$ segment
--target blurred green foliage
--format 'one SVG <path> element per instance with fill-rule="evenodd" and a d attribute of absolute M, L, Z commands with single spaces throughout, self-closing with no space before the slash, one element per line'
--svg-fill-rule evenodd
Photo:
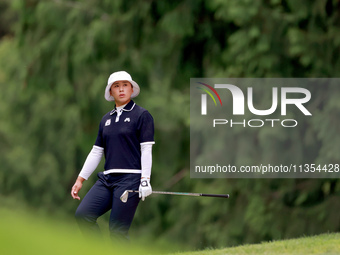
<path fill-rule="evenodd" d="M 49 254 L 54 255 L 67 254 L 81 254 L 85 255 L 90 254 L 104 253 L 123 254 L 129 255 L 136 254 L 164 254 L 175 250 L 162 246 L 141 244 L 139 241 L 129 245 L 126 243 L 113 242 L 109 238 L 93 234 L 82 235 L 79 230 L 77 224 L 68 220 L 54 219 L 50 217 L 43 216 L 39 213 L 28 211 L 23 212 L 15 209 L 11 210 L 0 208 L 0 222 L 1 226 L 0 235 L 1 240 L 0 253 L 8 255 L 20 254 L 31 255 L 40 255 Z M 20 239 L 20 245 L 17 244 Z"/>
<path fill-rule="evenodd" d="M 231 193 L 231 199 L 223 202 L 212 199 L 154 196 L 141 204 L 132 227 L 132 233 L 182 243 L 197 248 L 213 246 L 217 247 L 321 233 L 340 230 L 340 181 L 336 179 L 230 179 L 200 180 L 189 178 L 189 77 L 340 77 L 340 0 L 297 0 L 210 0 L 159 1 L 153 0 L 98 0 L 0 0 L 1 11 L 0 40 L 0 190 L 1 194 L 52 213 L 63 212 L 72 216 L 79 202 L 71 199 L 69 192 L 96 137 L 99 121 L 104 114 L 113 108 L 113 104 L 104 100 L 104 89 L 109 74 L 118 70 L 127 70 L 141 86 L 141 94 L 134 100 L 152 113 L 155 120 L 155 139 L 152 184 L 154 189 L 214 193 Z M 338 86 L 312 93 L 318 103 L 314 107 L 315 116 L 308 127 L 309 132 L 292 137 L 283 136 L 277 146 L 270 133 L 254 133 L 250 144 L 234 137 L 230 142 L 232 148 L 259 150 L 255 154 L 250 151 L 247 159 L 240 158 L 235 149 L 235 162 L 260 160 L 269 157 L 273 160 L 292 148 L 307 162 L 319 161 L 339 162 L 340 141 L 339 126 L 340 107 Z M 94 174 L 82 189 L 82 197 L 96 179 Z M 311 140 L 317 151 L 304 152 Z M 300 144 L 295 147 L 292 141 Z"/>

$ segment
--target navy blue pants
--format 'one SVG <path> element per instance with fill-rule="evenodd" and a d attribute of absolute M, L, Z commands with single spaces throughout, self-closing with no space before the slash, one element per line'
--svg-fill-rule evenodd
<path fill-rule="evenodd" d="M 75 216 L 80 227 L 85 233 L 87 230 L 100 232 L 97 222 L 97 218 L 111 210 L 109 225 L 110 234 L 113 239 L 128 239 L 128 232 L 140 199 L 137 193 L 129 193 L 128 202 L 124 203 L 119 199 L 125 190 L 138 190 L 140 183 L 141 174 L 127 173 L 126 174 L 116 173 L 105 175 L 101 172 L 97 175 L 99 179 L 93 186 L 81 201 L 76 211 Z"/>

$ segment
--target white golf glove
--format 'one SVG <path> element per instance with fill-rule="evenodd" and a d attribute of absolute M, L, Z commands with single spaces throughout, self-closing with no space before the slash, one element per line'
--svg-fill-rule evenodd
<path fill-rule="evenodd" d="M 152 194 L 152 188 L 150 184 L 150 180 L 148 179 L 141 179 L 141 182 L 139 188 L 139 198 L 143 198 L 142 199 L 143 202 L 148 195 Z"/>

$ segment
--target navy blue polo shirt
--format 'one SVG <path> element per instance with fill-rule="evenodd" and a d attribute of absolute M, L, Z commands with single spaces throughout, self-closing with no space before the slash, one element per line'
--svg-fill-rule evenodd
<path fill-rule="evenodd" d="M 117 113 L 116 108 L 105 115 L 100 122 L 98 134 L 95 145 L 104 148 L 105 161 L 104 174 L 115 173 L 141 173 L 141 154 L 140 145 L 143 143 L 147 143 L 154 144 L 154 123 L 151 114 L 145 109 L 137 105 L 131 100 L 123 109 L 122 113 L 119 117 L 118 122 L 116 122 Z"/>

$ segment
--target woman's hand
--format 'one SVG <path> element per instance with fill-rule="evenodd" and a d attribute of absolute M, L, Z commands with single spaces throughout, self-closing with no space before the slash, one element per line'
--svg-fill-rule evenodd
<path fill-rule="evenodd" d="M 152 188 L 150 183 L 150 179 L 146 178 L 142 178 L 141 181 L 139 188 L 139 198 L 141 198 L 143 202 L 145 199 L 145 198 L 151 194 L 152 194 Z"/>
<path fill-rule="evenodd" d="M 82 188 L 82 184 L 85 180 L 85 179 L 79 176 L 78 177 L 76 181 L 71 190 L 71 195 L 73 198 L 74 199 L 80 200 L 80 198 L 78 194 L 81 188 Z"/>

